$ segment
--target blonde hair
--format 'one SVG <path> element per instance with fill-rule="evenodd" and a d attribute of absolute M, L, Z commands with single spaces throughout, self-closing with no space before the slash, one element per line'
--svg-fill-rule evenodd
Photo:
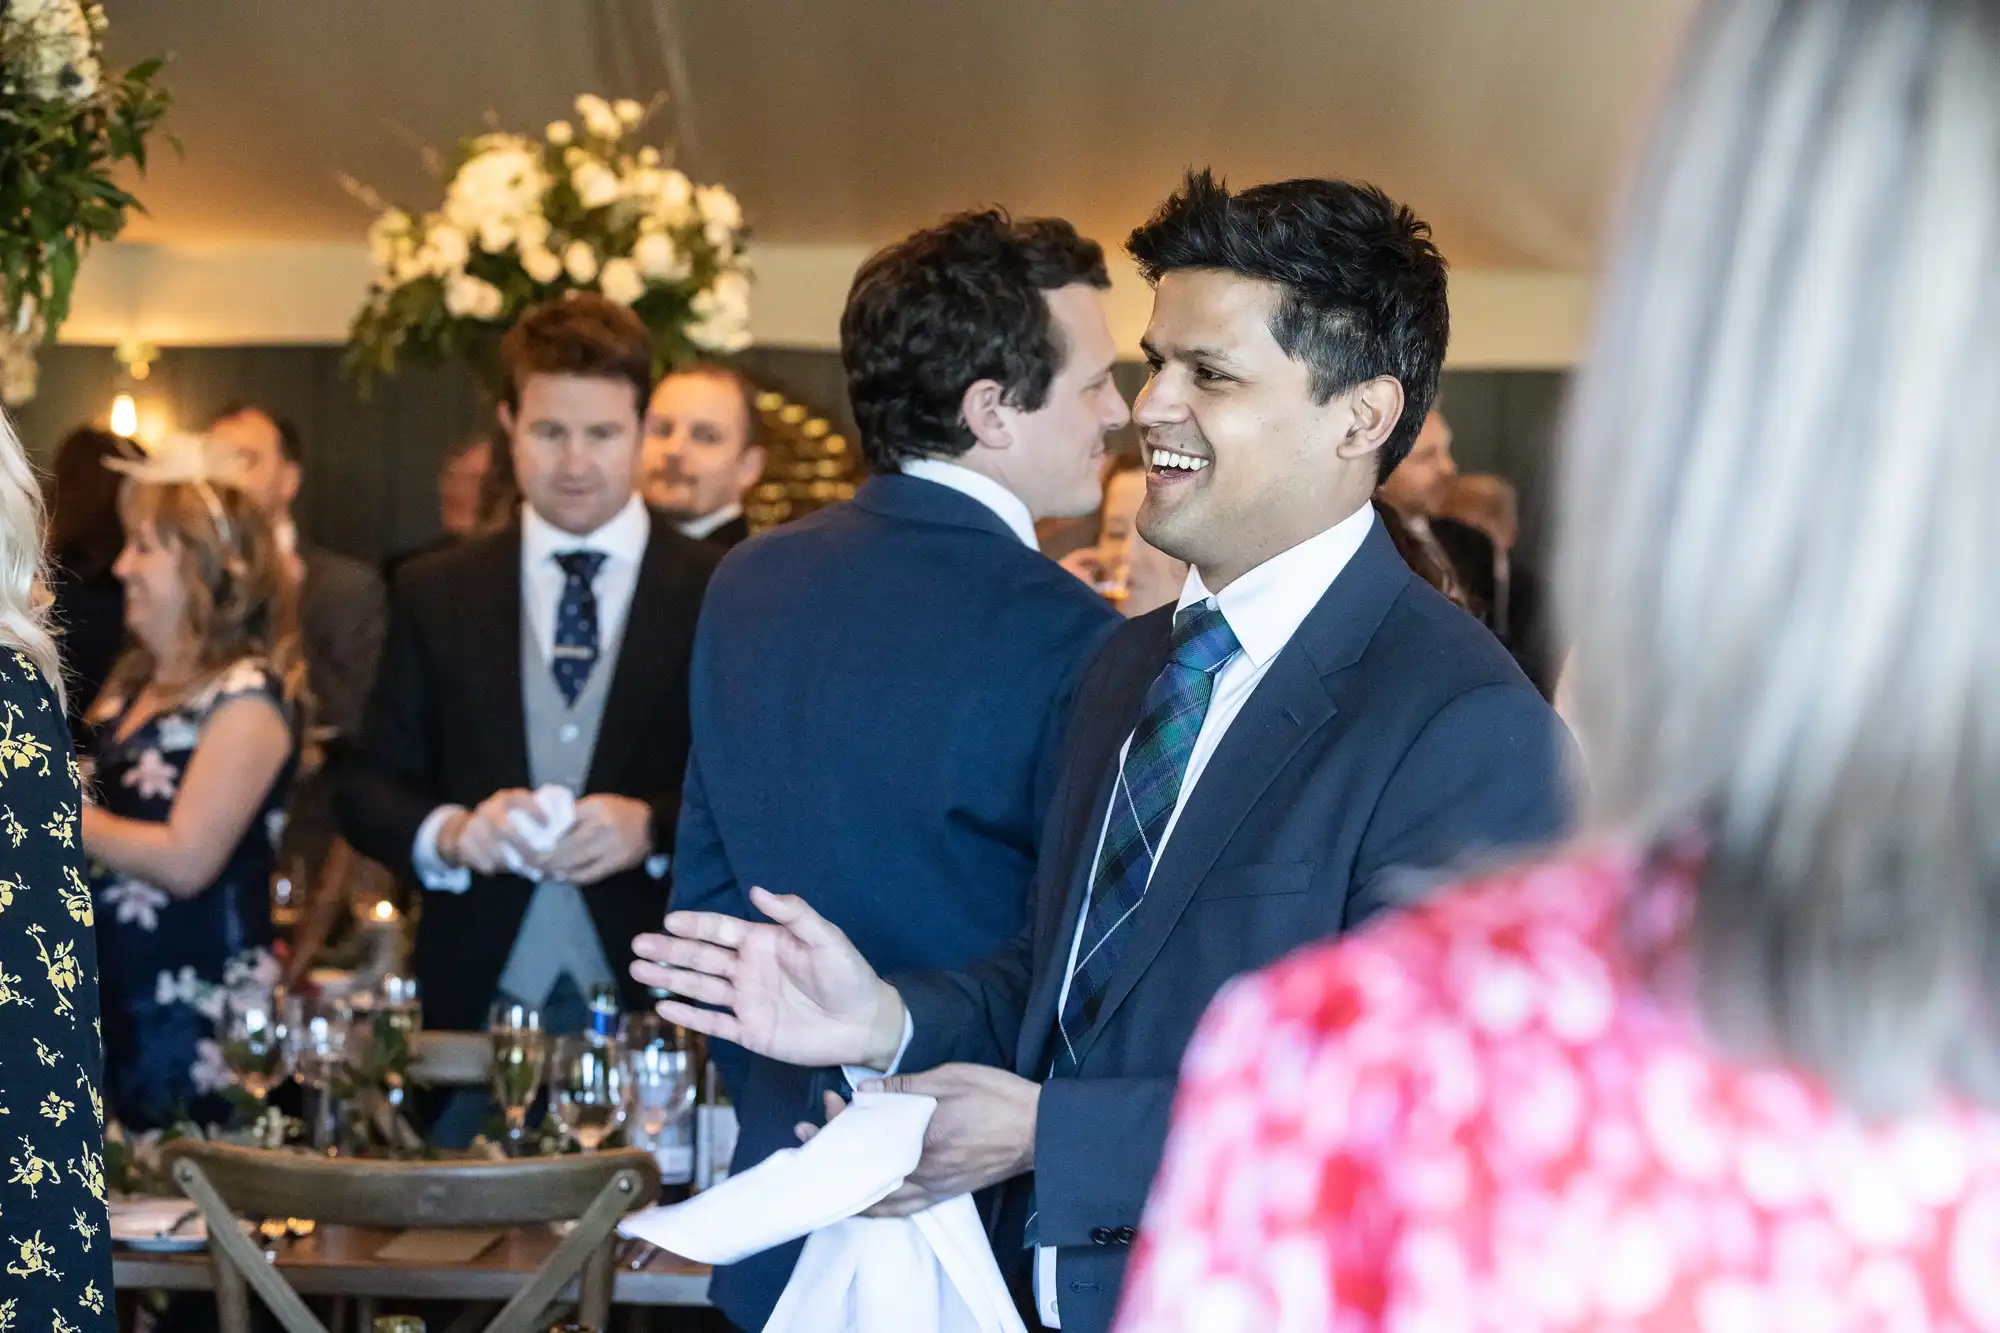
<path fill-rule="evenodd" d="M 1708 1029 L 1730 1047 L 1809 1068 L 1856 1108 L 1887 1111 L 1948 1089 L 2000 1101 L 2000 835 L 2000 618 L 1992 610 L 2000 541 L 2000 10 L 1991 0 L 1718 0 L 1702 10 L 1631 202 L 1589 361 L 1571 408 L 1561 533 L 1564 607 L 1575 640 L 1574 709 L 1589 755 L 1599 824 L 1659 849 L 1692 830 L 1704 848 L 1693 938 Z"/>
<path fill-rule="evenodd" d="M 269 660 L 283 679 L 285 698 L 301 712 L 306 701 L 304 660 L 297 629 L 296 590 L 270 520 L 245 492 L 228 483 L 204 481 L 154 482 L 131 477 L 121 487 L 118 507 L 127 532 L 150 525 L 161 541 L 179 545 L 180 573 L 187 592 L 186 626 L 196 646 L 195 672 L 172 696 L 173 703 L 193 696 L 233 664 L 256 656 Z M 149 649 L 134 640 L 115 664 L 103 692 L 100 712 L 113 710 L 153 677 L 158 665 Z"/>
<path fill-rule="evenodd" d="M 0 411 L 0 641 L 26 656 L 66 707 L 66 690 L 58 651 L 47 622 L 49 597 L 44 577 L 44 509 L 41 491 L 10 419 Z"/>

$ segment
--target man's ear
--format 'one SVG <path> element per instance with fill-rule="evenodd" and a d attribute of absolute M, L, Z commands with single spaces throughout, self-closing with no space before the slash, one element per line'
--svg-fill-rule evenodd
<path fill-rule="evenodd" d="M 997 449 L 1011 448 L 1012 438 L 1002 410 L 1004 391 L 998 382 L 984 378 L 968 386 L 961 398 L 961 417 L 979 445 Z"/>
<path fill-rule="evenodd" d="M 739 495 L 748 492 L 762 477 L 768 462 L 766 448 L 761 445 L 748 445 L 739 459 L 737 479 Z"/>
<path fill-rule="evenodd" d="M 496 417 L 502 432 L 511 440 L 514 429 L 514 415 L 510 405 L 503 401 L 497 405 Z"/>
<path fill-rule="evenodd" d="M 1359 459 L 1379 451 L 1393 433 L 1401 417 L 1404 405 L 1403 385 L 1395 377 L 1384 375 L 1365 381 L 1351 390 L 1348 395 L 1350 416 L 1347 432 L 1336 447 L 1337 456 L 1349 460 Z"/>

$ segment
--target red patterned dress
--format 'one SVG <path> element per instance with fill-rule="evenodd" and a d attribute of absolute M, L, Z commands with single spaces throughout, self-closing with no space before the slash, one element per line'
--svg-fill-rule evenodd
<path fill-rule="evenodd" d="M 1599 850 L 1492 878 L 1234 983 L 1215 1003 L 1188 1055 L 1162 1172 L 1149 1205 L 1118 1326 L 1119 1333 L 1458 1333 L 1557 1330 L 1753 1333 L 2000 1329 L 2000 1114 L 1955 1103 L 1871 1125 L 1842 1112 L 1813 1081 L 1783 1068 L 1729 1063 L 1704 1042 L 1689 1005 L 1683 934 L 1693 895 L 1686 868 L 1646 869 L 1634 858 Z"/>

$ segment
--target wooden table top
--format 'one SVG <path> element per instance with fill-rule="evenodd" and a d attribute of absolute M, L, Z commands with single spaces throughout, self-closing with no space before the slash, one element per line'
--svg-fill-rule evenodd
<path fill-rule="evenodd" d="M 560 1238 L 546 1226 L 514 1227 L 473 1261 L 448 1265 L 380 1259 L 376 1253 L 399 1231 L 323 1224 L 310 1235 L 276 1243 L 276 1265 L 291 1286 L 302 1295 L 481 1301 L 506 1301 L 557 1247 Z M 709 1267 L 657 1251 L 643 1269 L 634 1272 L 621 1264 L 615 1277 L 614 1304 L 655 1306 L 706 1306 Z M 207 1291 L 213 1288 L 208 1255 L 203 1251 L 178 1254 L 149 1254 L 118 1247 L 114 1261 L 114 1283 L 119 1290 Z M 574 1299 L 574 1282 L 570 1283 L 566 1298 Z"/>

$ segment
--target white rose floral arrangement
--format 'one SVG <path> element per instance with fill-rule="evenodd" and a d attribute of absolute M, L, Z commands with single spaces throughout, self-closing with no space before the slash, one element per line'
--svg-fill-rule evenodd
<path fill-rule="evenodd" d="M 497 372 L 498 341 L 524 308 L 569 292 L 592 291 L 635 311 L 653 334 L 656 365 L 660 370 L 699 355 L 732 353 L 749 345 L 750 274 L 744 257 L 745 223 L 736 197 L 721 185 L 697 185 L 673 165 L 666 149 L 639 143 L 641 131 L 659 105 L 585 95 L 576 99 L 577 122 L 554 121 L 540 138 L 493 131 L 466 141 L 446 181 L 442 207 L 422 214 L 385 206 L 367 232 L 374 276 L 369 295 L 350 329 L 346 367 L 363 388 L 406 362 L 468 361 L 490 380 Z"/>
<path fill-rule="evenodd" d="M 137 201 L 113 176 L 121 162 L 146 166 L 146 138 L 169 108 L 169 95 L 152 83 L 163 62 L 152 59 L 121 73 L 106 66 L 102 52 L 107 19 L 101 5 L 74 0 L 7 0 L 0 4 L 0 216 L 8 220 L 0 230 L 0 402 L 18 407 L 37 392 L 37 349 L 55 335 L 68 314 L 77 269 L 90 244 L 116 238 Z"/>

